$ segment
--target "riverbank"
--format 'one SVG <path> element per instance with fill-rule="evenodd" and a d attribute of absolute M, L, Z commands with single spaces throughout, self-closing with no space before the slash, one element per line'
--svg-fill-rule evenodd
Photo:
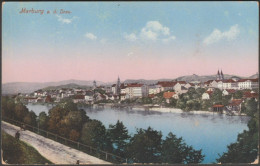
<path fill-rule="evenodd" d="M 98 106 L 103 106 L 105 108 L 121 108 L 129 110 L 147 111 L 151 111 L 165 113 L 181 113 L 198 114 L 223 114 L 233 116 L 247 116 L 247 115 L 243 113 L 233 112 L 229 112 L 225 111 L 221 112 L 207 111 L 199 110 L 185 111 L 178 108 L 162 107 L 155 106 L 157 107 L 149 106 L 144 106 L 138 105 L 140 106 L 130 105 L 115 105 L 110 103 L 108 104 L 103 104 Z M 97 105 L 94 107 L 98 107 Z"/>

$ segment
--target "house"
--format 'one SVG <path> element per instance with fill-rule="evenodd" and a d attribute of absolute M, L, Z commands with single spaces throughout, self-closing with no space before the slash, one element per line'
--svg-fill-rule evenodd
<path fill-rule="evenodd" d="M 157 94 L 158 90 L 157 91 L 157 86 L 155 85 L 149 85 L 148 88 L 148 94 Z M 159 91 L 160 93 L 160 88 Z M 160 86 L 159 85 L 159 87 L 160 87 Z"/>
<path fill-rule="evenodd" d="M 191 87 L 195 87 L 196 86 L 192 83 L 186 83 L 184 87 L 188 89 Z"/>
<path fill-rule="evenodd" d="M 231 111 L 240 112 L 241 111 L 241 107 L 243 100 L 241 99 L 234 99 L 232 100 L 231 101 L 231 102 L 227 107 L 228 110 Z"/>
<path fill-rule="evenodd" d="M 233 81 L 235 80 L 229 79 L 227 80 L 223 80 L 223 89 L 238 89 L 237 84 L 237 82 Z"/>
<path fill-rule="evenodd" d="M 218 82 L 220 81 L 216 80 L 212 80 L 214 81 L 210 82 L 209 87 L 218 88 L 219 83 Z"/>
<path fill-rule="evenodd" d="M 210 83 L 214 80 L 209 80 L 203 83 L 203 87 L 206 88 L 210 87 Z"/>
<path fill-rule="evenodd" d="M 175 84 L 174 89 L 177 94 L 180 94 L 185 93 L 189 90 L 185 87 L 184 88 L 185 85 L 178 82 L 178 83 Z M 184 86 L 183 87 L 183 85 L 184 85 Z"/>
<path fill-rule="evenodd" d="M 126 92 L 126 86 L 123 84 L 121 84 L 120 87 L 120 92 L 121 94 L 125 94 Z"/>
<path fill-rule="evenodd" d="M 73 101 L 74 103 L 85 102 L 85 96 L 83 95 L 74 95 L 73 97 Z"/>
<path fill-rule="evenodd" d="M 176 82 L 183 86 L 184 86 L 188 83 L 185 81 L 178 81 Z"/>
<path fill-rule="evenodd" d="M 166 100 L 167 104 L 168 103 L 170 102 L 170 98 L 173 98 L 178 99 L 178 95 L 174 92 L 171 92 L 167 91 L 169 92 L 165 92 L 164 91 L 163 96 Z"/>
<path fill-rule="evenodd" d="M 209 100 L 211 95 L 213 92 L 214 91 L 206 91 L 206 92 L 202 94 L 202 100 Z"/>
<path fill-rule="evenodd" d="M 243 98 L 246 99 L 255 98 L 257 101 L 258 95 L 259 94 L 253 91 L 247 91 L 243 93 Z"/>
<path fill-rule="evenodd" d="M 223 112 L 224 106 L 225 105 L 216 104 L 212 106 L 214 112 Z"/>
<path fill-rule="evenodd" d="M 222 96 L 231 95 L 235 93 L 237 91 L 233 89 L 224 89 L 222 92 Z"/>
<path fill-rule="evenodd" d="M 115 94 L 116 94 L 116 84 L 113 84 L 111 88 L 112 93 Z"/>
<path fill-rule="evenodd" d="M 160 85 L 161 87 L 161 91 L 164 91 L 173 90 L 173 88 L 176 84 L 178 82 L 166 81 L 160 81 L 155 85 Z"/>
<path fill-rule="evenodd" d="M 258 79 L 258 78 L 256 79 L 241 79 L 237 82 L 238 88 L 239 89 L 254 89 L 258 88 L 258 82 L 259 84 Z"/>
<path fill-rule="evenodd" d="M 90 103 L 93 102 L 94 98 L 93 97 L 93 92 L 91 91 L 86 91 L 85 94 L 84 98 L 85 100 L 86 101 Z"/>

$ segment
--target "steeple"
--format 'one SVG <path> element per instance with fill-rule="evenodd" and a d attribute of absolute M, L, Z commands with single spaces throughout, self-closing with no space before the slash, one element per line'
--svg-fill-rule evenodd
<path fill-rule="evenodd" d="M 118 78 L 116 86 L 116 94 L 119 95 L 120 95 L 120 90 L 121 92 L 120 85 L 121 85 L 119 75 Z"/>
<path fill-rule="evenodd" d="M 222 79 L 220 77 L 220 73 L 218 68 L 217 76 L 217 80 L 218 80 Z"/>
<path fill-rule="evenodd" d="M 224 80 L 224 76 L 221 68 L 221 79 Z"/>

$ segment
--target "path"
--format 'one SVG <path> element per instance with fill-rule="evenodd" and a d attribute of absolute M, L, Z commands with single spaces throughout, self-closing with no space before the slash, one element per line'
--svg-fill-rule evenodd
<path fill-rule="evenodd" d="M 17 131 L 19 131 L 21 135 L 20 138 L 23 141 L 29 144 L 35 148 L 40 154 L 50 161 L 55 164 L 76 164 L 76 160 L 80 160 L 80 164 L 112 164 L 110 163 L 105 161 L 89 155 L 85 153 L 75 149 L 69 147 L 59 143 L 52 140 L 36 134 L 27 130 L 25 131 L 20 131 L 20 129 L 20 127 L 15 126 L 9 123 L 5 122 L 2 121 L 2 129 L 7 133 L 13 136 L 14 136 Z"/>

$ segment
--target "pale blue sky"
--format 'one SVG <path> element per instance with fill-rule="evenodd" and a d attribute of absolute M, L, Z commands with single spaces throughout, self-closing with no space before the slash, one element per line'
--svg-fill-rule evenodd
<path fill-rule="evenodd" d="M 65 65 L 70 60 L 76 61 L 96 62 L 99 69 L 103 63 L 114 65 L 112 61 L 118 61 L 120 67 L 116 68 L 111 67 L 111 77 L 102 78 L 102 73 L 98 73 L 96 78 L 105 81 L 110 81 L 119 74 L 126 78 L 133 77 L 137 78 L 141 77 L 149 79 L 147 72 L 140 75 L 125 71 L 112 74 L 115 70 L 122 69 L 126 62 L 143 59 L 153 59 L 154 61 L 166 63 L 168 58 L 173 64 L 190 62 L 190 66 L 199 63 L 198 59 L 205 59 L 208 73 L 194 65 L 194 69 L 186 67 L 186 72 L 179 71 L 173 74 L 169 72 L 165 75 L 155 74 L 154 79 L 161 76 L 170 78 L 185 74 L 191 74 L 195 72 L 200 75 L 207 74 L 213 74 L 217 67 L 223 68 L 229 74 L 251 75 L 258 71 L 257 63 L 258 55 L 258 12 L 259 8 L 256 2 L 22 2 L 6 2 L 3 8 L 3 62 L 4 66 L 3 71 L 7 70 L 19 64 L 21 68 L 26 60 L 29 65 L 33 58 L 38 65 L 40 61 L 45 65 L 49 62 L 45 71 L 47 73 L 54 68 L 55 64 L 61 63 Z M 45 14 L 19 14 L 22 8 L 38 10 L 43 9 Z M 227 67 L 228 63 L 220 60 L 230 61 L 236 59 L 234 63 L 229 65 L 244 66 L 235 73 L 233 68 Z M 3 81 L 18 81 L 22 78 L 14 76 L 3 76 Z M 71 14 L 52 14 L 56 8 L 59 13 L 59 9 L 70 10 Z M 70 79 L 81 69 L 76 69 L 68 76 L 54 78 L 61 79 Z M 76 79 L 95 79 L 92 74 L 87 78 L 77 75 Z M 33 73 L 25 79 L 20 81 L 33 81 Z M 93 64 L 89 65 L 93 66 L 89 71 L 98 71 Z M 168 69 L 175 72 L 178 68 L 173 67 Z M 52 78 L 47 77 L 41 80 L 51 81 Z M 47 10 L 51 11 L 51 14 L 46 14 Z M 150 64 L 145 64 L 147 69 Z M 212 65 L 212 61 L 217 62 Z"/>

